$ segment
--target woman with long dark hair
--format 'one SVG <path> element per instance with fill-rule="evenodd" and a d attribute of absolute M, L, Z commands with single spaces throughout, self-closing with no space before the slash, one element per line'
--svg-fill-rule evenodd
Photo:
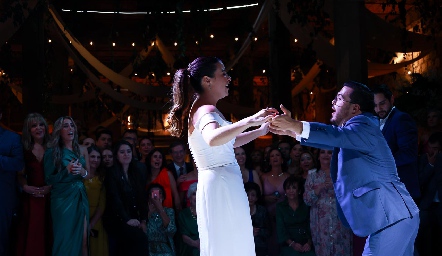
<path fill-rule="evenodd" d="M 147 204 L 144 191 L 144 181 L 141 172 L 137 167 L 137 162 L 133 159 L 132 146 L 128 141 L 121 141 L 115 145 L 114 152 L 115 163 L 108 171 L 105 178 L 106 200 L 106 207 L 104 217 L 105 227 L 108 233 L 110 240 L 111 251 L 117 255 L 148 255 L 148 243 L 146 235 Z"/>
<path fill-rule="evenodd" d="M 200 240 L 201 255 L 231 255 L 255 255 L 252 224 L 250 217 L 247 197 L 243 187 L 241 172 L 235 158 L 233 148 L 243 145 L 268 132 L 268 121 L 278 112 L 274 109 L 264 109 L 235 123 L 230 123 L 216 107 L 217 102 L 228 95 L 231 78 L 227 73 L 223 63 L 216 57 L 201 57 L 196 59 L 185 69 L 180 69 L 175 73 L 172 91 L 172 107 L 167 118 L 168 130 L 173 136 L 181 137 L 183 131 L 188 134 L 189 146 L 198 168 L 197 211 Z M 246 129 L 258 126 L 260 128 L 246 132 Z"/>

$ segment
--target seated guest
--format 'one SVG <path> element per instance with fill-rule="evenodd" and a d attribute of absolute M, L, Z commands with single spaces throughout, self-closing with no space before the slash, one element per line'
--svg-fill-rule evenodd
<path fill-rule="evenodd" d="M 104 168 L 101 167 L 101 156 L 99 148 L 94 145 L 92 145 L 87 148 L 88 151 L 90 168 L 87 178 L 83 180 L 86 190 L 88 196 L 90 220 L 89 225 L 90 234 L 89 243 L 90 255 L 94 256 L 98 255 L 103 256 L 108 256 L 108 238 L 102 223 L 102 218 L 105 208 L 106 199 L 103 181 L 104 181 Z"/>
<path fill-rule="evenodd" d="M 332 155 L 332 150 L 320 149 L 319 156 L 320 168 L 313 172 L 309 173 L 305 184 L 305 192 L 303 197 L 306 204 L 310 206 L 310 226 L 312 234 L 312 239 L 316 254 L 319 256 L 346 256 L 352 254 L 352 239 L 353 235 L 351 230 L 343 225 L 339 219 L 337 209 L 336 198 L 333 185 L 330 174 L 330 163 Z"/>
<path fill-rule="evenodd" d="M 140 162 L 145 163 L 146 159 L 147 156 L 154 147 L 154 143 L 152 139 L 148 137 L 141 137 L 139 143 Z"/>
<path fill-rule="evenodd" d="M 182 242 L 180 247 L 180 251 L 179 255 L 186 256 L 200 256 L 200 243 L 198 229 L 197 220 L 196 205 L 196 201 L 197 181 L 189 186 L 189 188 L 187 191 L 187 197 L 190 203 L 190 206 L 181 211 L 178 216 L 178 225 L 179 231 L 182 237 Z"/>
<path fill-rule="evenodd" d="M 285 191 L 286 197 L 284 201 L 277 204 L 276 209 L 276 216 L 278 241 L 281 245 L 281 256 L 292 255 L 315 255 L 313 249 L 310 229 L 309 208 L 302 200 L 302 181 L 301 177 L 291 176 L 285 180 L 283 186 Z"/>
<path fill-rule="evenodd" d="M 257 183 L 261 190 L 261 184 L 260 179 L 258 174 L 255 170 L 248 168 L 246 168 L 246 162 L 247 158 L 245 150 L 241 147 L 238 147 L 234 148 L 235 157 L 240 168 L 242 175 L 243 181 L 244 183 L 248 182 L 252 182 Z"/>
<path fill-rule="evenodd" d="M 147 231 L 147 235 L 149 242 L 149 256 L 175 255 L 173 237 L 176 231 L 174 210 L 167 207 L 163 207 L 163 201 L 166 195 L 164 188 L 160 184 L 152 183 L 147 187 L 148 197 L 148 212 Z"/>
<path fill-rule="evenodd" d="M 255 251 L 257 256 L 266 256 L 268 252 L 267 239 L 270 234 L 267 212 L 264 206 L 256 204 L 259 200 L 261 194 L 260 187 L 256 183 L 252 182 L 246 182 L 244 185 L 248 198 L 253 228 L 253 232 L 255 245 Z"/>
<path fill-rule="evenodd" d="M 108 236 L 111 249 L 110 252 L 116 251 L 116 255 L 148 255 L 148 242 L 145 234 L 147 229 L 146 225 L 147 211 L 147 206 L 144 189 L 144 183 L 135 161 L 133 158 L 132 147 L 130 143 L 126 141 L 121 141 L 115 146 L 114 153 L 116 160 L 114 165 L 110 168 L 106 174 L 105 182 L 106 196 L 106 207 L 103 219 Z"/>
<path fill-rule="evenodd" d="M 165 198 L 162 204 L 166 207 L 171 208 L 175 207 L 176 211 L 181 209 L 181 201 L 178 192 L 176 183 L 172 173 L 167 170 L 164 166 L 164 158 L 162 153 L 157 149 L 153 149 L 147 157 L 146 168 L 147 166 L 147 186 L 152 183 L 156 183 L 162 185 L 165 191 Z"/>

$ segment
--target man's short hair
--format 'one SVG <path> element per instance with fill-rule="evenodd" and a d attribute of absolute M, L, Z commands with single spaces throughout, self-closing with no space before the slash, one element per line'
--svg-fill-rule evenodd
<path fill-rule="evenodd" d="M 138 138 L 138 135 L 137 130 L 133 129 L 126 129 L 123 134 L 123 138 L 126 133 L 133 134 L 135 134 Z"/>
<path fill-rule="evenodd" d="M 172 149 L 175 147 L 180 145 L 183 146 L 184 149 L 186 149 L 186 147 L 183 141 L 179 140 L 175 140 L 177 141 L 173 141 L 170 145 L 169 148 L 169 152 L 172 152 Z"/>
<path fill-rule="evenodd" d="M 96 140 L 98 140 L 101 136 L 103 134 L 107 134 L 112 138 L 113 136 L 111 131 L 105 128 L 104 128 L 97 130 L 95 133 Z"/>
<path fill-rule="evenodd" d="M 362 112 L 373 112 L 374 106 L 375 106 L 374 101 L 374 97 L 372 91 L 365 85 L 361 83 L 353 81 L 348 81 L 343 84 L 343 86 L 346 86 L 353 89 L 353 91 L 350 96 L 350 99 L 351 103 L 359 105 Z"/>
<path fill-rule="evenodd" d="M 373 94 L 383 94 L 386 99 L 390 102 L 391 102 L 391 97 L 392 99 L 393 94 L 390 90 L 387 85 L 383 84 L 375 86 L 372 90 Z"/>

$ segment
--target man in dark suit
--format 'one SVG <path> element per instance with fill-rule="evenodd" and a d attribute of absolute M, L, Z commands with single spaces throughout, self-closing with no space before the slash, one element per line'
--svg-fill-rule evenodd
<path fill-rule="evenodd" d="M 23 155 L 23 150 L 19 135 L 13 132 L 7 130 L 0 126 L 0 255 L 9 255 L 10 253 L 9 249 L 10 241 L 9 237 L 12 218 L 17 206 L 16 181 L 17 172 L 22 171 L 24 166 Z M 3 113 L 3 108 L 0 104 L 0 121 Z"/>
<path fill-rule="evenodd" d="M 340 91 L 332 102 L 332 117 L 330 121 L 335 125 L 326 125 L 321 123 L 296 121 L 290 117 L 291 113 L 281 105 L 284 114 L 274 117 L 270 126 L 271 131 L 280 135 L 288 135 L 301 140 L 301 144 L 318 148 L 330 148 L 334 150 L 331 163 L 330 172 L 333 183 L 338 204 L 337 206 L 338 214 L 343 224 L 351 228 L 354 233 L 361 237 L 368 236 L 364 250 L 363 255 L 399 255 L 413 256 L 414 244 L 419 225 L 419 211 L 414 201 L 398 177 L 394 159 L 386 141 L 379 128 L 379 121 L 371 114 L 374 105 L 372 92 L 365 85 L 351 81 L 345 83 Z"/>
<path fill-rule="evenodd" d="M 172 173 L 174 177 L 177 182 L 177 185 L 183 181 L 179 178 L 179 177 L 192 171 L 193 171 L 193 166 L 191 163 L 185 162 L 185 158 L 186 154 L 185 144 L 181 141 L 175 141 L 170 144 L 169 149 L 169 153 L 171 154 L 172 158 L 172 163 L 171 163 L 167 165 L 167 169 Z"/>
<path fill-rule="evenodd" d="M 395 160 L 397 171 L 401 182 L 404 183 L 411 196 L 416 200 L 420 197 L 420 191 L 418 177 L 418 132 L 416 124 L 412 117 L 408 114 L 401 111 L 394 107 L 394 97 L 392 93 L 386 85 L 379 85 L 373 89 L 374 97 L 374 101 L 375 105 L 374 109 L 377 115 L 380 119 L 380 128 L 386 140 Z"/>
<path fill-rule="evenodd" d="M 428 140 L 428 153 L 422 155 L 420 159 L 419 168 L 419 180 L 422 190 L 422 196 L 419 204 L 421 221 L 417 243 L 419 250 L 420 256 L 431 255 L 442 255 L 442 188 L 442 155 L 441 151 L 442 141 L 442 132 L 438 132 L 431 135 Z"/>

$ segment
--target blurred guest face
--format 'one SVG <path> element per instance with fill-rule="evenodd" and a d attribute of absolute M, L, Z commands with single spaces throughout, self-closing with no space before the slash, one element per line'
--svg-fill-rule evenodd
<path fill-rule="evenodd" d="M 251 206 L 255 205 L 258 199 L 257 193 L 256 191 L 252 189 L 253 190 L 249 190 L 247 193 L 249 204 L 249 206 Z"/>
<path fill-rule="evenodd" d="M 300 167 L 305 171 L 307 171 L 313 168 L 314 166 L 314 164 L 312 156 L 308 153 L 304 153 L 301 155 L 300 162 Z"/>
<path fill-rule="evenodd" d="M 267 156 L 268 154 L 271 149 L 271 148 L 272 147 L 268 146 L 264 148 L 264 156 Z"/>
<path fill-rule="evenodd" d="M 319 161 L 321 165 L 322 168 L 326 167 L 329 168 L 332 155 L 332 150 L 329 150 L 321 149 L 319 153 Z"/>
<path fill-rule="evenodd" d="M 184 163 L 185 155 L 185 151 L 183 145 L 177 145 L 171 149 L 171 155 L 174 163 L 179 164 L 179 165 Z"/>
<path fill-rule="evenodd" d="M 197 191 L 193 192 L 189 198 L 190 205 L 191 207 L 195 207 L 196 205 L 196 192 Z"/>
<path fill-rule="evenodd" d="M 429 114 L 428 112 L 427 119 L 427 123 L 428 127 L 433 128 L 431 127 L 436 127 L 439 123 L 439 114 L 436 112 L 430 112 Z"/>
<path fill-rule="evenodd" d="M 152 169 L 156 169 L 156 170 L 161 168 L 163 160 L 163 157 L 161 153 L 157 151 L 152 154 L 150 162 L 151 166 Z"/>
<path fill-rule="evenodd" d="M 100 148 L 104 148 L 109 147 L 112 145 L 112 139 L 110 135 L 108 134 L 101 134 L 99 138 L 97 139 L 96 146 Z"/>
<path fill-rule="evenodd" d="M 259 163 L 257 164 L 261 163 L 262 159 L 262 152 L 258 150 L 254 150 L 251 154 L 251 159 L 253 163 Z"/>
<path fill-rule="evenodd" d="M 299 162 L 301 154 L 302 154 L 302 149 L 303 151 L 301 144 L 297 144 L 293 146 L 290 152 L 290 157 L 292 160 L 293 161 L 297 161 Z"/>
<path fill-rule="evenodd" d="M 270 166 L 281 166 L 283 162 L 283 161 L 281 153 L 277 150 L 273 150 L 269 152 L 269 157 L 270 163 L 269 161 Z"/>
<path fill-rule="evenodd" d="M 286 197 L 289 199 L 297 199 L 299 194 L 298 186 L 299 185 L 295 183 L 296 184 L 287 185 L 289 186 L 285 189 Z"/>
<path fill-rule="evenodd" d="M 96 142 L 91 138 L 88 138 L 84 139 L 84 140 L 82 145 L 86 147 L 88 147 Z"/>
<path fill-rule="evenodd" d="M 428 142 L 428 147 L 427 145 L 428 150 L 428 154 L 431 156 L 432 156 L 440 152 L 440 146 L 439 142 L 436 142 L 432 143 Z"/>
<path fill-rule="evenodd" d="M 132 150 L 130 147 L 130 146 L 124 144 L 120 146 L 117 152 L 117 160 L 123 165 L 129 165 L 132 159 Z"/>
<path fill-rule="evenodd" d="M 101 157 L 100 153 L 94 150 L 89 153 L 89 159 L 90 167 L 94 169 L 97 169 L 101 163 Z"/>
<path fill-rule="evenodd" d="M 75 128 L 74 123 L 69 119 L 67 118 L 63 120 L 63 121 L 61 133 L 61 137 L 64 142 L 72 141 L 74 140 Z"/>
<path fill-rule="evenodd" d="M 284 158 L 289 158 L 290 154 L 290 145 L 291 144 L 283 142 L 285 143 L 280 143 L 278 146 L 279 149 L 283 155 Z"/>
<path fill-rule="evenodd" d="M 36 120 L 31 124 L 30 133 L 34 141 L 43 140 L 45 135 L 46 130 L 45 126 L 43 122 L 38 122 L 38 120 Z"/>
<path fill-rule="evenodd" d="M 123 139 L 130 143 L 132 146 L 136 146 L 137 139 L 137 135 L 134 133 L 127 133 L 129 132 L 125 133 Z"/>
<path fill-rule="evenodd" d="M 246 156 L 245 151 L 243 148 L 239 147 L 238 147 L 234 149 L 235 157 L 238 163 L 238 165 L 242 166 L 245 165 L 246 160 Z"/>
<path fill-rule="evenodd" d="M 107 149 L 103 150 L 102 154 L 103 162 L 106 167 L 111 167 L 113 164 L 113 155 L 111 150 Z"/>
<path fill-rule="evenodd" d="M 152 142 L 148 139 L 143 139 L 140 141 L 140 145 L 139 147 L 140 153 L 144 156 L 148 155 L 153 148 L 153 146 Z"/>

